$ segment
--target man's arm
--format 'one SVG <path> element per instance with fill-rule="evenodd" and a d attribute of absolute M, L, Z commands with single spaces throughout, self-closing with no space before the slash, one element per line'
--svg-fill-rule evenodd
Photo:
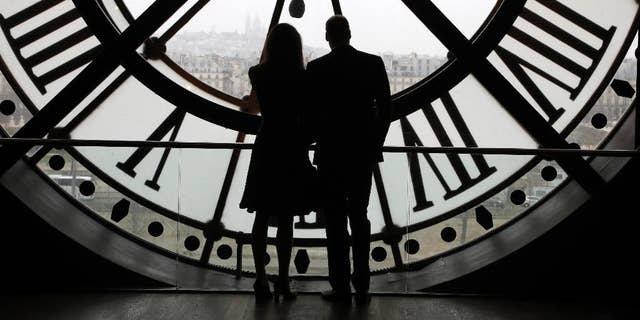
<path fill-rule="evenodd" d="M 375 85 L 375 93 L 376 105 L 378 116 L 377 122 L 378 140 L 378 146 L 383 146 L 390 125 L 392 112 L 390 88 L 389 82 L 383 60 L 379 57 L 377 57 L 374 77 Z"/>
<path fill-rule="evenodd" d="M 320 106 L 319 98 L 320 94 L 319 94 L 321 82 L 315 63 L 312 61 L 307 64 L 306 83 L 307 86 L 306 95 L 305 109 L 303 113 L 303 122 L 312 143 L 315 142 L 318 146 L 318 141 L 321 122 L 319 110 Z M 314 153 L 312 163 L 314 164 L 318 164 L 318 153 L 317 149 Z"/>
<path fill-rule="evenodd" d="M 311 135 L 313 141 L 316 141 L 319 128 L 319 100 L 318 102 L 319 94 L 318 94 L 320 83 L 319 77 L 313 61 L 308 63 L 306 77 L 306 100 L 304 106 L 303 119 L 308 131 Z"/>

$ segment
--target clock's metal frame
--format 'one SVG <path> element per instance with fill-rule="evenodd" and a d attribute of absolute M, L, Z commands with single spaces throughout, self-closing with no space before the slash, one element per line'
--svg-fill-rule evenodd
<path fill-rule="evenodd" d="M 159 280 L 179 286 L 218 289 L 250 288 L 246 279 L 232 279 L 228 274 L 217 271 L 233 271 L 211 265 L 204 268 L 198 263 L 149 244 L 101 220 L 92 218 L 91 210 L 76 202 L 68 195 L 61 195 L 51 181 L 31 165 L 21 162 L 2 178 L 3 185 L 11 181 L 10 189 L 34 211 L 38 213 L 49 223 L 89 248 L 112 260 L 133 270 Z M 392 290 L 419 289 L 449 280 L 477 269 L 519 248 L 552 227 L 589 198 L 575 181 L 570 181 L 559 187 L 555 194 L 504 226 L 490 232 L 479 239 L 442 254 L 411 265 L 396 266 L 410 269 L 394 273 L 392 277 L 380 275 L 372 278 L 372 288 L 379 290 Z M 440 92 L 452 87 L 468 75 L 469 66 L 455 58 L 434 74 L 413 87 L 394 96 L 394 103 L 402 109 L 396 117 L 416 111 L 414 101 L 431 101 L 438 98 Z M 472 42 L 479 52 L 488 53 L 500 41 L 526 1 L 501 1 Z M 125 67 L 144 84 L 170 101 L 190 102 L 192 106 L 202 103 L 166 78 L 140 58 L 124 62 Z M 408 231 L 421 229 L 447 219 L 476 206 L 491 195 L 507 186 L 538 163 L 541 158 L 536 158 L 506 181 L 463 206 L 436 218 L 409 227 Z M 177 220 L 178 215 L 154 204 L 128 190 L 99 170 L 72 148 L 68 148 L 69 153 L 113 187 L 134 200 L 167 217 Z M 255 130 L 257 122 L 256 117 L 229 110 L 222 110 L 224 119 L 231 119 L 221 125 L 250 132 Z M 91 26 L 98 37 L 101 32 L 115 32 L 104 17 L 99 20 L 96 12 L 83 12 L 88 21 L 94 22 Z M 561 134 L 566 137 L 576 126 L 608 84 L 605 80 L 583 110 Z M 632 118 L 627 113 L 624 125 L 604 144 L 621 143 L 628 147 L 629 125 Z M 296 246 L 323 246 L 322 239 L 296 239 Z M 114 246 L 107 248 L 97 242 L 96 233 L 110 237 Z M 179 222 L 201 229 L 207 225 L 179 216 Z M 309 289 L 321 287 L 323 282 L 309 281 L 300 285 Z M 24 93 L 17 92 L 32 112 L 36 110 Z M 500 250 L 487 244 L 501 242 L 508 239 L 510 246 L 499 246 Z M 0 59 L 0 67 L 11 83 L 11 77 L 4 63 Z M 545 226 L 532 231 L 531 219 Z M 381 233 L 372 236 L 373 241 L 384 239 L 385 235 Z M 626 161 L 614 160 L 616 168 L 621 168 Z M 620 52 L 614 67 L 624 58 L 624 52 Z M 612 67 L 605 78 L 610 79 L 615 71 Z M 232 232 L 225 231 L 222 235 L 232 237 L 237 236 Z M 62 220 L 55 212 L 68 212 Z M 627 40 L 627 47 L 635 35 L 630 33 Z M 209 114 L 203 116 L 210 119 L 220 117 Z M 33 193 L 34 186 L 39 186 L 40 193 Z M 561 201 L 570 195 L 573 202 Z M 606 161 L 605 159 L 595 159 L 594 163 Z M 456 268 L 447 267 L 455 261 Z M 638 15 L 633 25 L 638 26 Z M 12 86 L 18 90 L 14 80 Z M 565 215 L 558 214 L 560 208 Z M 177 257 L 182 261 L 176 264 Z"/>

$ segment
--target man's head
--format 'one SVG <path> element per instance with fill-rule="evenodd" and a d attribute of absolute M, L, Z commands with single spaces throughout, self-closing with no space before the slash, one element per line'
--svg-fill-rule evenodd
<path fill-rule="evenodd" d="M 351 32 L 349 26 L 348 20 L 344 16 L 340 15 L 335 15 L 327 20 L 326 25 L 326 40 L 328 41 L 331 48 L 334 48 L 339 46 L 348 44 L 351 37 Z"/>

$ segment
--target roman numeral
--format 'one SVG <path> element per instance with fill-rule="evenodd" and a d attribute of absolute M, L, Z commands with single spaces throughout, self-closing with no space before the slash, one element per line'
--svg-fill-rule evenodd
<path fill-rule="evenodd" d="M 446 172 L 446 176 L 427 152 L 422 154 L 435 175 L 438 181 L 445 191 L 444 199 L 449 199 L 472 187 L 495 172 L 496 168 L 489 165 L 483 155 L 470 155 L 479 173 L 478 177 L 472 177 L 459 154 L 447 154 L 446 156 L 454 172 Z M 433 203 L 427 199 L 426 191 L 424 185 L 421 167 L 417 153 L 407 153 L 412 184 L 416 200 L 415 212 L 431 207 Z M 450 95 L 446 94 L 441 99 L 446 110 L 465 146 L 470 147 L 478 147 L 467 125 Z M 441 121 L 431 105 L 426 105 L 422 110 L 439 143 L 444 147 L 452 147 L 453 144 Z M 423 146 L 421 139 L 407 118 L 400 118 L 404 142 L 406 146 Z M 456 176 L 460 184 L 457 188 L 451 188 L 450 183 L 452 174 Z"/>
<path fill-rule="evenodd" d="M 605 29 L 556 0 L 535 0 L 540 4 L 567 20 L 587 33 L 572 34 L 566 31 L 567 26 L 560 27 L 539 14 L 525 7 L 520 15 L 520 17 L 575 50 L 589 59 L 590 63 L 589 67 L 584 67 L 561 52 L 551 47 L 538 38 L 515 26 L 508 32 L 509 36 L 537 53 L 553 62 L 579 79 L 578 84 L 571 84 L 559 79 L 530 62 L 537 58 L 520 56 L 500 46 L 496 49 L 496 53 L 525 88 L 548 117 L 550 123 L 554 123 L 564 112 L 564 108 L 557 108 L 542 92 L 531 77 L 526 73 L 525 68 L 539 75 L 569 93 L 570 100 L 575 100 L 585 87 L 605 53 L 615 33 L 616 28 Z M 593 47 L 584 40 L 585 36 L 594 36 L 602 42 L 601 47 Z"/>
<path fill-rule="evenodd" d="M 90 49 L 84 48 L 73 49 L 73 58 L 54 68 L 37 75 L 34 68 L 55 57 L 91 37 L 92 34 L 87 25 L 62 39 L 50 44 L 37 52 L 26 57 L 22 53 L 22 49 L 41 39 L 56 33 L 62 28 L 82 18 L 80 14 L 75 7 L 61 14 L 47 11 L 66 0 L 42 0 L 6 18 L 0 15 L 0 26 L 21 65 L 33 83 L 42 94 L 47 93 L 46 86 L 88 63 L 94 59 L 101 45 L 97 45 Z M 12 36 L 12 30 L 35 17 L 43 14 L 47 15 L 47 21 L 32 28 L 21 36 L 16 37 Z"/>
<path fill-rule="evenodd" d="M 175 141 L 183 121 L 186 113 L 177 109 L 176 109 L 157 127 L 146 141 L 159 141 L 167 135 L 171 131 L 169 141 Z M 151 147 L 140 147 L 124 162 L 119 162 L 115 166 L 133 178 L 137 175 L 135 169 L 145 157 L 146 158 L 152 149 Z M 158 182 L 160 176 L 164 168 L 167 159 L 172 148 L 165 148 L 161 158 L 156 168 L 153 178 L 145 182 L 146 186 L 157 191 L 160 189 Z"/>

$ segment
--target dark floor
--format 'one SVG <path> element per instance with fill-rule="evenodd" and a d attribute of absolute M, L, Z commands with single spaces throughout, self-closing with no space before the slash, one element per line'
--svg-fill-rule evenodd
<path fill-rule="evenodd" d="M 606 304 L 591 301 L 522 299 L 487 297 L 473 297 L 421 295 L 399 296 L 376 295 L 367 307 L 338 305 L 325 302 L 316 294 L 301 294 L 296 301 L 285 303 L 271 303 L 256 305 L 253 297 L 249 294 L 150 292 L 105 292 L 99 293 L 20 293 L 0 296 L 0 319 L 119 319 L 296 319 L 310 320 L 315 319 L 484 319 L 498 320 L 503 319 L 515 320 L 538 319 L 550 320 L 555 319 L 640 319 L 635 309 L 627 306 Z"/>

